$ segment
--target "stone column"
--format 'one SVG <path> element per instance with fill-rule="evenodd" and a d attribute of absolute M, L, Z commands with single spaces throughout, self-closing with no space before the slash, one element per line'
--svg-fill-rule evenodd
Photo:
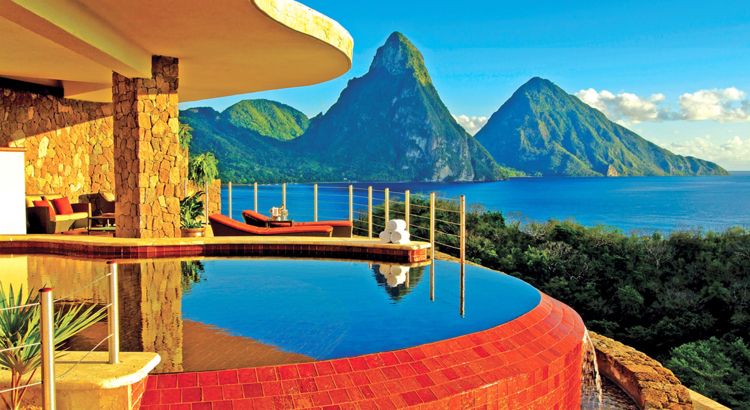
<path fill-rule="evenodd" d="M 183 195 L 182 182 L 187 176 L 187 155 L 179 148 L 178 93 L 178 58 L 154 56 L 152 60 L 152 79 L 135 78 L 131 79 L 113 72 L 113 121 L 116 200 L 116 236 L 123 238 L 159 238 L 180 236 L 180 223 L 179 200 Z"/>

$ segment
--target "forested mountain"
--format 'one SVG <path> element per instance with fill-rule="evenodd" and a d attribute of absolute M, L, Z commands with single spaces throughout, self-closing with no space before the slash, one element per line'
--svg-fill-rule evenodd
<path fill-rule="evenodd" d="M 329 168 L 308 157 L 297 155 L 295 151 L 289 151 L 290 142 L 284 142 L 265 136 L 246 128 L 238 127 L 229 122 L 222 114 L 211 108 L 200 107 L 180 111 L 180 120 L 193 128 L 193 136 L 190 146 L 191 155 L 209 151 L 214 153 L 219 161 L 220 178 L 224 181 L 231 181 L 235 183 L 249 183 L 256 182 L 267 183 L 338 180 L 337 175 Z"/>
<path fill-rule="evenodd" d="M 243 100 L 229 107 L 221 113 L 222 118 L 237 127 L 253 131 L 261 135 L 279 140 L 291 140 L 303 134 L 308 127 L 309 119 L 305 114 L 287 105 L 274 101 L 263 99 Z"/>
<path fill-rule="evenodd" d="M 591 107 L 547 80 L 535 77 L 522 86 L 491 117 L 485 126 L 474 136 L 493 156 L 500 165 L 510 167 L 532 174 L 571 176 L 593 176 L 618 175 L 622 176 L 707 175 L 728 175 L 727 171 L 714 163 L 696 158 L 677 155 L 650 142 L 624 127 L 612 122 L 601 112 Z"/>
<path fill-rule="evenodd" d="M 343 175 L 349 179 L 417 181 L 488 181 L 506 179 L 511 173 L 499 167 L 483 147 L 457 123 L 441 100 L 429 76 L 421 54 L 402 33 L 394 32 L 377 51 L 369 70 L 363 77 L 351 79 L 337 101 L 324 115 L 313 118 L 306 133 L 294 142 L 301 151 L 317 157 L 321 162 L 336 161 Z"/>

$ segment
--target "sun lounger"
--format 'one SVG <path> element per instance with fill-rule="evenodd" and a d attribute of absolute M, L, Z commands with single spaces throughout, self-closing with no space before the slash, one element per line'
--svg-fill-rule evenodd
<path fill-rule="evenodd" d="M 352 222 L 346 221 L 329 221 L 307 222 L 299 222 L 295 221 L 293 227 L 304 227 L 327 226 L 333 227 L 333 237 L 339 237 L 352 238 L 353 226 Z M 249 210 L 244 210 L 242 214 L 246 224 L 258 227 L 265 227 L 270 218 L 269 218 L 262 214 Z M 271 224 L 274 230 L 288 225 L 279 223 L 277 227 L 272 221 Z"/>
<path fill-rule="evenodd" d="M 226 216 L 219 214 L 214 214 L 209 216 L 210 221 L 214 236 L 218 237 L 223 236 L 303 236 L 326 237 L 331 237 L 334 228 L 330 226 L 306 226 L 302 227 L 292 226 L 294 227 L 263 228 L 236 221 Z"/>

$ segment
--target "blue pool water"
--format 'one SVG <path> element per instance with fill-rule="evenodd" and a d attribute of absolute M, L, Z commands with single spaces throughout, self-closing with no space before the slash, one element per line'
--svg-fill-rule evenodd
<path fill-rule="evenodd" d="M 303 354 L 316 359 L 332 359 L 405 348 L 485 330 L 515 319 L 536 307 L 541 299 L 540 293 L 525 282 L 490 270 L 473 266 L 466 267 L 464 316 L 460 314 L 460 277 L 457 263 L 437 261 L 435 268 L 434 302 L 430 300 L 430 267 L 410 268 L 406 287 L 406 274 L 381 274 L 381 265 L 362 262 L 275 259 L 221 259 L 203 261 L 204 280 L 193 284 L 182 296 L 182 318 L 216 326 L 226 331 L 278 347 L 286 352 Z"/>
<path fill-rule="evenodd" d="M 520 213 L 532 220 L 544 221 L 551 218 L 563 219 L 570 218 L 586 225 L 610 225 L 627 232 L 636 229 L 665 231 L 695 227 L 718 230 L 734 226 L 750 225 L 750 172 L 737 171 L 726 177 L 642 177 L 620 178 L 566 178 L 562 177 L 514 178 L 508 181 L 485 183 L 355 183 L 355 209 L 365 209 L 367 202 L 367 186 L 382 190 L 386 187 L 401 192 L 409 189 L 412 193 L 436 191 L 448 196 L 466 195 L 467 203 L 481 204 L 488 209 L 503 211 L 507 217 L 512 213 Z M 348 215 L 348 184 L 320 184 L 320 219 L 345 219 Z M 313 188 L 311 184 L 289 185 L 287 199 L 292 218 L 299 220 L 313 220 Z M 252 186 L 235 186 L 233 190 L 233 218 L 241 220 L 241 210 L 254 208 Z M 273 206 L 281 206 L 281 185 L 261 186 L 259 197 L 259 211 L 266 213 Z M 222 194 L 222 213 L 228 214 L 228 193 L 225 185 Z M 384 193 L 376 191 L 374 199 L 382 201 Z"/>

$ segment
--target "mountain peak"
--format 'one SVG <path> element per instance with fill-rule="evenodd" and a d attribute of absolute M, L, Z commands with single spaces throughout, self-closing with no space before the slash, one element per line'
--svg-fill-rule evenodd
<path fill-rule="evenodd" d="M 539 90 L 549 89 L 550 90 L 558 90 L 562 91 L 558 86 L 551 81 L 540 77 L 534 77 L 519 87 L 518 91 Z"/>
<path fill-rule="evenodd" d="M 378 49 L 370 67 L 370 71 L 384 71 L 391 75 L 398 76 L 406 74 L 411 74 L 425 85 L 432 82 L 425 66 L 423 56 L 413 44 L 401 33 L 396 31 L 389 36 L 385 44 Z"/>

